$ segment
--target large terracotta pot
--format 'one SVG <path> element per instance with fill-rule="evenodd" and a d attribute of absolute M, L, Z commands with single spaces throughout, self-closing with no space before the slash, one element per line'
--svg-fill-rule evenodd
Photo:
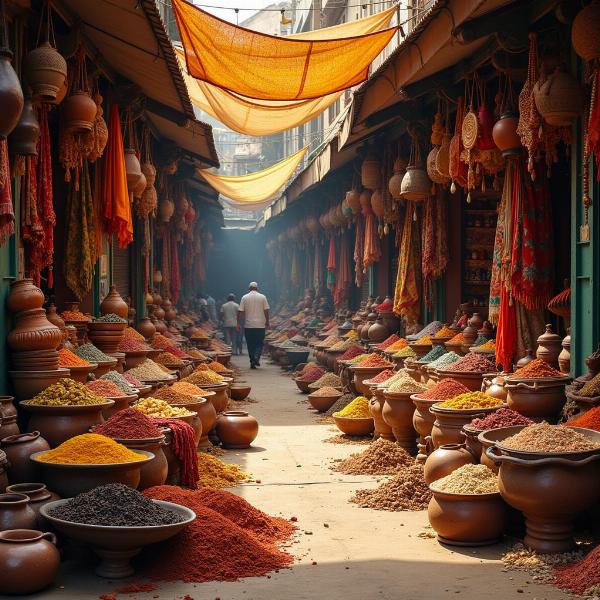
<path fill-rule="evenodd" d="M 418 462 L 424 462 L 429 452 L 427 447 L 426 438 L 430 436 L 435 419 L 434 415 L 430 411 L 431 406 L 440 400 L 435 400 L 421 399 L 416 393 L 410 397 L 415 407 L 413 415 L 413 426 L 419 435 L 417 445 L 418 453 L 416 458 Z"/>
<path fill-rule="evenodd" d="M 13 404 L 14 397 L 10 396 L 0 396 L 0 440 L 6 437 L 19 434 L 20 432 L 19 428 L 16 422 L 17 418 L 17 411 Z"/>
<path fill-rule="evenodd" d="M 0 593 L 5 595 L 20 594 L 31 594 L 39 591 L 50 585 L 56 576 L 60 563 L 60 556 L 56 546 L 56 537 L 51 533 L 43 533 L 37 530 L 17 529 L 0 533 L 0 571 L 3 575 L 0 579 Z"/>
<path fill-rule="evenodd" d="M 350 368 L 353 373 L 353 383 L 358 393 L 369 399 L 372 395 L 372 390 L 370 385 L 364 382 L 374 377 L 389 367 L 384 366 L 382 367 L 356 367 L 354 366 Z"/>
<path fill-rule="evenodd" d="M 503 405 L 494 408 L 478 409 L 442 409 L 434 405 L 429 409 L 435 418 L 431 434 L 434 447 L 437 448 L 444 444 L 462 444 L 464 440 L 464 435 L 462 431 L 464 425 L 470 423 L 473 418 L 480 417 L 489 414 L 502 407 Z"/>
<path fill-rule="evenodd" d="M 9 139 L 9 149 L 12 154 L 26 156 L 33 156 L 37 155 L 37 148 L 40 135 L 40 126 L 37 117 L 36 111 L 30 98 L 26 98 L 22 113 L 18 123 L 12 132 Z"/>
<path fill-rule="evenodd" d="M 216 428 L 216 432 L 224 447 L 235 449 L 248 448 L 254 440 L 258 434 L 259 426 L 258 421 L 248 413 L 244 411 L 226 411 L 217 418 Z"/>
<path fill-rule="evenodd" d="M 24 98 L 23 93 L 19 79 L 11 63 L 12 54 L 8 49 L 3 49 L 0 53 L 0 104 L 2 107 L 0 114 L 0 137 L 5 138 L 11 133 L 17 124 L 21 115 L 24 103 Z"/>
<path fill-rule="evenodd" d="M 379 343 L 385 340 L 390 334 L 390 332 L 383 322 L 382 316 L 379 316 L 375 323 L 374 322 L 368 330 L 368 337 L 371 342 L 375 343 Z"/>
<path fill-rule="evenodd" d="M 115 440 L 134 451 L 142 450 L 151 452 L 154 456 L 150 461 L 142 465 L 140 472 L 140 479 L 137 490 L 143 490 L 150 487 L 162 485 L 166 482 L 168 473 L 168 465 L 163 448 L 166 444 L 164 435 L 159 438 L 138 439 L 134 440 L 117 439 Z"/>
<path fill-rule="evenodd" d="M 395 437 L 392 428 L 384 419 L 382 413 L 385 401 L 383 390 L 378 388 L 376 385 L 371 387 L 372 395 L 369 401 L 369 411 L 374 421 L 375 430 L 374 431 L 374 440 L 380 437 L 389 441 L 395 441 Z"/>
<path fill-rule="evenodd" d="M 35 286 L 32 279 L 27 279 L 16 280 L 10 284 L 10 291 L 6 301 L 6 308 L 13 313 L 30 310 L 42 307 L 45 299 L 42 290 Z"/>
<path fill-rule="evenodd" d="M 97 105 L 87 92 L 82 90 L 72 92 L 62 103 L 62 110 L 66 128 L 72 131 L 84 133 L 91 130 L 97 114 Z"/>
<path fill-rule="evenodd" d="M 47 527 L 46 521 L 40 514 L 41 507 L 50 502 L 60 499 L 58 495 L 48 490 L 45 484 L 41 483 L 18 483 L 7 486 L 6 491 L 9 493 L 26 495 L 29 499 L 28 507 L 35 513 L 36 521 L 38 527 Z"/>
<path fill-rule="evenodd" d="M 210 399 L 211 394 L 202 399 L 204 400 L 197 404 L 189 405 L 188 410 L 195 410 L 202 423 L 202 433 L 197 447 L 201 449 L 210 447 L 210 443 L 208 437 L 209 432 L 213 429 L 217 420 L 217 413 Z"/>
<path fill-rule="evenodd" d="M 432 528 L 436 531 L 438 540 L 443 544 L 462 546 L 478 546 L 494 544 L 501 538 L 508 524 L 508 508 L 499 493 L 483 494 L 453 494 L 436 491 L 432 485 L 433 496 L 428 507 L 428 517 Z"/>
<path fill-rule="evenodd" d="M 538 421 L 546 420 L 555 423 L 566 401 L 565 388 L 568 378 L 558 379 L 547 379 L 527 380 L 505 379 L 505 385 L 508 407 L 533 420 Z"/>
<path fill-rule="evenodd" d="M 110 314 L 114 314 L 126 320 L 128 313 L 128 305 L 121 297 L 115 285 L 111 285 L 108 293 L 100 305 L 100 311 L 103 315 Z"/>
<path fill-rule="evenodd" d="M 20 352 L 36 350 L 52 350 L 57 348 L 61 342 L 63 335 L 59 328 L 48 321 L 44 308 L 37 308 L 17 313 L 15 326 L 8 335 L 7 340 L 7 344 L 12 351 Z"/>
<path fill-rule="evenodd" d="M 48 321 L 60 329 L 63 335 L 62 340 L 63 345 L 68 338 L 68 333 L 65 322 L 60 316 L 57 311 L 56 306 L 53 304 L 46 309 L 46 314 Z"/>
<path fill-rule="evenodd" d="M 575 517 L 593 506 L 600 500 L 600 447 L 589 451 L 556 453 L 526 452 L 509 449 L 502 445 L 503 440 L 521 430 L 523 426 L 503 428 L 485 432 L 485 437 L 496 442 L 485 451 L 489 459 L 500 464 L 499 477 L 499 487 L 502 497 L 508 504 L 524 513 L 526 525 L 525 545 L 542 554 L 571 551 L 575 546 L 573 535 Z M 573 428 L 596 444 L 600 444 L 600 432 L 579 428 Z"/>
<path fill-rule="evenodd" d="M 50 102 L 54 101 L 65 86 L 67 74 L 67 65 L 65 60 L 61 54 L 46 41 L 42 44 L 28 53 L 23 60 L 23 75 L 34 96 L 46 102 Z"/>
<path fill-rule="evenodd" d="M 6 437 L 0 440 L 0 446 L 6 455 L 8 462 L 7 474 L 11 483 L 24 483 L 39 480 L 40 472 L 36 464 L 31 462 L 29 458 L 34 452 L 49 450 L 50 446 L 46 440 L 42 438 L 39 431 L 29 432 Z"/>
<path fill-rule="evenodd" d="M 145 339 L 149 342 L 152 340 L 156 332 L 156 328 L 148 317 L 143 317 L 145 318 L 141 319 L 137 327 L 138 332 L 143 335 Z"/>
<path fill-rule="evenodd" d="M 20 493 L 4 493 L 0 495 L 0 531 L 4 531 L 12 529 L 26 529 L 36 527 L 37 521 L 36 514 L 29 506 L 29 499 L 27 495 Z"/>
<path fill-rule="evenodd" d="M 396 441 L 408 452 L 412 454 L 416 454 L 416 442 L 417 434 L 413 425 L 413 420 L 414 406 L 410 398 L 411 393 L 395 393 L 384 390 L 384 396 L 385 400 L 382 412 L 382 416 L 384 420 L 392 429 Z"/>
<path fill-rule="evenodd" d="M 430 454 L 427 458 L 424 465 L 424 478 L 426 483 L 430 484 L 434 481 L 442 478 L 464 465 L 477 463 L 479 457 L 470 452 L 464 444 L 444 444 L 439 447 Z"/>
<path fill-rule="evenodd" d="M 15 397 L 19 400 L 29 399 L 56 382 L 62 378 L 69 377 L 70 371 L 66 368 L 60 368 L 55 370 L 41 371 L 9 371 L 9 376 L 11 379 L 15 393 Z"/>

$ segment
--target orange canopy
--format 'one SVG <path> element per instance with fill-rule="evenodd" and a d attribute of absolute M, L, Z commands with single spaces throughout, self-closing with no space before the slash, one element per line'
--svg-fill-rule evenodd
<path fill-rule="evenodd" d="M 370 63 L 384 49 L 396 31 L 395 27 L 364 35 L 321 40 L 299 39 L 290 39 L 267 35 L 233 25 L 214 16 L 183 0 L 171 0 L 185 52 L 188 72 L 193 77 L 250 98 L 266 100 L 301 100 L 321 97 L 349 88 L 366 80 Z"/>

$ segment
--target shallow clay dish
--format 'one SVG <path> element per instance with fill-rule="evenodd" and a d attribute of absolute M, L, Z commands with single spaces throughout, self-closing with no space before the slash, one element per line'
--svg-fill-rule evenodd
<path fill-rule="evenodd" d="M 232 399 L 236 401 L 241 401 L 245 399 L 249 394 L 251 390 L 251 386 L 237 386 L 233 385 L 229 390 L 229 394 Z"/>
<path fill-rule="evenodd" d="M 372 417 L 366 418 L 353 418 L 341 417 L 333 415 L 333 418 L 338 429 L 347 435 L 360 436 L 364 436 L 372 434 L 374 430 L 374 421 Z"/>
<path fill-rule="evenodd" d="M 338 394 L 327 396 L 314 396 L 313 394 L 309 394 L 308 398 L 309 402 L 314 409 L 321 413 L 325 412 L 331 408 L 335 403 L 343 394 L 342 392 L 336 393 Z"/>
<path fill-rule="evenodd" d="M 309 388 L 310 382 L 302 381 L 296 378 L 294 380 L 299 390 L 303 393 L 307 393 L 311 390 Z"/>

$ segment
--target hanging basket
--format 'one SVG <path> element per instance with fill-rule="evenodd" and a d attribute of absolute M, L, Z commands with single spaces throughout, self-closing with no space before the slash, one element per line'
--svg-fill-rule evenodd
<path fill-rule="evenodd" d="M 67 63 L 60 53 L 46 41 L 30 52 L 24 57 L 22 66 L 23 76 L 32 93 L 34 98 L 46 102 L 56 102 L 58 96 L 62 89 L 66 93 Z"/>
<path fill-rule="evenodd" d="M 125 162 L 127 181 L 127 186 L 130 193 L 135 193 L 136 190 L 141 177 L 143 176 L 140 163 L 133 148 L 125 148 Z"/>
<path fill-rule="evenodd" d="M 402 180 L 406 171 L 406 160 L 398 158 L 394 161 L 393 170 L 393 174 L 388 182 L 388 189 L 391 195 L 394 200 L 401 200 L 401 186 Z"/>
<path fill-rule="evenodd" d="M 369 152 L 363 161 L 361 167 L 361 182 L 363 187 L 373 190 L 379 187 L 381 176 L 381 162 L 374 152 Z"/>
<path fill-rule="evenodd" d="M 445 177 L 438 171 L 437 166 L 437 157 L 439 153 L 440 148 L 436 146 L 429 152 L 427 159 L 427 174 L 433 183 L 440 184 L 444 184 L 449 182 L 449 178 Z"/>
<path fill-rule="evenodd" d="M 584 94 L 581 84 L 571 75 L 558 67 L 544 82 L 538 81 L 535 85 L 533 91 L 535 104 L 538 111 L 546 123 L 557 127 L 568 126 L 583 112 Z"/>
<path fill-rule="evenodd" d="M 571 32 L 572 46 L 576 53 L 584 60 L 588 62 L 600 58 L 600 2 L 593 2 L 585 7 L 578 13 L 573 22 Z"/>
<path fill-rule="evenodd" d="M 430 197 L 431 193 L 432 182 L 427 175 L 426 171 L 420 166 L 407 166 L 407 170 L 403 178 L 401 188 L 401 197 L 406 200 L 411 201 L 422 201 Z"/>
<path fill-rule="evenodd" d="M 450 174 L 449 170 L 450 160 L 450 137 L 448 133 L 446 133 L 443 138 L 442 143 L 436 155 L 435 164 L 437 172 L 448 181 L 450 181 Z"/>

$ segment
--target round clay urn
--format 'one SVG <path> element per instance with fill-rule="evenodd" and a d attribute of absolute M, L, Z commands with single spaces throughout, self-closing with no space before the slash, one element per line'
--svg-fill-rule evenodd
<path fill-rule="evenodd" d="M 248 448 L 257 436 L 259 428 L 258 421 L 248 413 L 244 411 L 224 411 L 217 419 L 216 428 L 216 432 L 223 445 L 225 448 L 238 449 Z"/>
<path fill-rule="evenodd" d="M 60 556 L 56 546 L 56 537 L 51 533 L 46 533 L 33 529 L 17 529 L 8 531 L 0 532 L 0 571 L 3 575 L 0 579 L 0 594 L 10 595 L 17 594 L 31 594 L 39 591 L 50 585 L 56 576 L 60 563 Z"/>
<path fill-rule="evenodd" d="M 202 402 L 189 405 L 188 409 L 196 411 L 202 423 L 202 434 L 198 446 L 200 448 L 208 448 L 210 444 L 208 437 L 209 432 L 213 429 L 217 420 L 217 413 L 212 403 L 208 398 L 203 398 Z"/>
<path fill-rule="evenodd" d="M 87 92 L 82 90 L 78 90 L 71 93 L 62 103 L 62 110 L 66 128 L 74 132 L 86 132 L 91 130 L 97 114 L 97 105 Z"/>
<path fill-rule="evenodd" d="M 23 279 L 14 281 L 10 285 L 10 291 L 6 301 L 6 308 L 13 313 L 30 310 L 42 307 L 45 299 L 42 290 L 35 286 L 32 279 Z"/>
<path fill-rule="evenodd" d="M 425 481 L 428 485 L 437 479 L 441 479 L 455 470 L 466 464 L 474 464 L 478 462 L 478 458 L 468 450 L 464 444 L 444 444 L 432 452 L 427 458 L 424 465 L 424 477 Z"/>
<path fill-rule="evenodd" d="M 20 493 L 9 493 L 0 494 L 0 531 L 5 531 L 11 529 L 27 529 L 37 527 L 37 519 L 36 514 L 29 505 L 29 499 L 27 495 Z"/>
<path fill-rule="evenodd" d="M 0 101 L 2 108 L 0 112 L 0 137 L 5 138 L 13 131 L 19 120 L 24 104 L 24 98 L 23 93 L 19 79 L 11 63 L 12 53 L 8 49 L 4 48 L 0 50 Z"/>
<path fill-rule="evenodd" d="M 127 304 L 119 294 L 115 285 L 111 285 L 108 293 L 100 305 L 100 312 L 104 315 L 111 314 L 115 314 L 123 319 L 127 318 L 129 309 Z"/>
<path fill-rule="evenodd" d="M 415 393 L 411 398 L 415 408 L 413 415 L 413 426 L 419 435 L 419 438 L 417 443 L 418 453 L 416 458 L 418 462 L 424 463 L 431 448 L 428 447 L 426 438 L 430 437 L 435 417 L 428 409 L 440 400 L 422 399 Z"/>
<path fill-rule="evenodd" d="M 62 340 L 63 334 L 60 329 L 48 321 L 45 310 L 42 307 L 29 310 L 22 311 L 16 314 L 15 326 L 8 335 L 7 339 L 7 343 L 10 349 L 15 352 L 21 352 L 39 350 L 54 350 L 58 347 Z"/>
<path fill-rule="evenodd" d="M 137 327 L 137 331 L 144 336 L 147 341 L 151 341 L 154 336 L 156 332 L 156 328 L 152 322 L 149 317 L 145 317 L 141 319 Z"/>
<path fill-rule="evenodd" d="M 49 450 L 50 446 L 46 440 L 42 438 L 39 431 L 18 434 L 6 437 L 0 440 L 0 446 L 5 453 L 8 461 L 8 476 L 11 483 L 24 483 L 38 480 L 40 475 L 37 466 L 29 457 L 35 452 Z"/>
<path fill-rule="evenodd" d="M 38 527 L 47 527 L 46 521 L 40 514 L 41 507 L 50 502 L 60 499 L 58 495 L 48 490 L 45 484 L 41 483 L 18 483 L 7 486 L 6 492 L 16 494 L 25 494 L 29 499 L 29 506 L 35 514 Z"/>
<path fill-rule="evenodd" d="M 35 110 L 31 98 L 25 99 L 25 101 L 19 122 L 9 137 L 9 149 L 12 155 L 35 156 L 38 152 L 37 148 L 40 135 L 40 127 Z"/>
<path fill-rule="evenodd" d="M 416 454 L 416 443 L 417 433 L 414 428 L 413 421 L 414 405 L 410 398 L 413 393 L 397 393 L 389 392 L 384 390 L 384 396 L 385 400 L 382 412 L 382 416 L 384 420 L 392 429 L 396 441 L 408 452 L 412 454 Z"/>
<path fill-rule="evenodd" d="M 381 315 L 379 315 L 376 321 L 371 326 L 368 330 L 368 335 L 369 341 L 375 343 L 379 343 L 385 340 L 389 335 L 388 328 L 384 325 L 383 320 Z"/>
<path fill-rule="evenodd" d="M 382 412 L 385 400 L 383 393 L 384 391 L 373 385 L 371 389 L 373 394 L 369 400 L 369 412 L 373 418 L 375 427 L 374 434 L 375 440 L 379 437 L 389 441 L 396 441 L 391 426 L 383 419 Z"/>
<path fill-rule="evenodd" d="M 551 324 L 545 324 L 545 332 L 537 338 L 538 347 L 536 353 L 536 357 L 543 360 L 553 367 L 558 367 L 558 357 L 561 351 L 562 347 L 561 345 L 562 341 L 559 335 L 555 334 Z"/>
<path fill-rule="evenodd" d="M 46 311 L 46 316 L 48 321 L 60 329 L 62 333 L 62 343 L 64 344 L 68 336 L 68 332 L 64 321 L 58 313 L 55 305 L 51 304 Z"/>
<path fill-rule="evenodd" d="M 505 374 L 501 373 L 502 374 L 485 374 L 483 378 L 482 389 L 486 394 L 499 399 L 505 403 L 507 399 L 507 391 L 504 386 L 505 380 Z"/>
<path fill-rule="evenodd" d="M 522 148 L 521 137 L 516 133 L 519 117 L 513 112 L 504 112 L 493 126 L 492 134 L 494 142 L 501 152 L 504 157 L 519 153 Z"/>

